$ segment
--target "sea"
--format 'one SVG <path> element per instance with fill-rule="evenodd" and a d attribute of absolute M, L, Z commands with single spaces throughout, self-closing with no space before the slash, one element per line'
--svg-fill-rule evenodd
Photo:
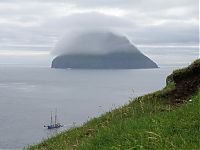
<path fill-rule="evenodd" d="M 126 104 L 135 97 L 161 89 L 166 85 L 166 77 L 174 70 L 188 65 L 193 61 L 199 57 L 198 50 L 196 47 L 142 47 L 141 45 L 142 52 L 155 61 L 159 66 L 159 68 L 153 69 L 140 69 L 118 70 L 101 70 L 55 69 L 51 69 L 50 66 L 52 58 L 49 54 L 41 55 L 25 55 L 21 56 L 0 54 L 0 149 L 22 149 L 30 145 L 36 144 L 63 131 L 83 124 L 92 118 L 97 117 L 107 112 Z M 53 116 L 56 110 L 57 112 L 58 121 L 65 126 L 55 130 L 49 130 L 43 126 L 50 123 L 50 116 L 52 111 Z"/>

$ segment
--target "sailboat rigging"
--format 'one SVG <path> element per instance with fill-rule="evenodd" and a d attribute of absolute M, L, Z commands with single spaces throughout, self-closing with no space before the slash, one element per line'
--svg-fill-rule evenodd
<path fill-rule="evenodd" d="M 53 120 L 52 111 L 51 114 L 51 121 L 49 125 L 45 125 L 43 126 L 48 128 L 46 129 L 53 129 L 63 127 L 63 125 L 62 125 L 58 122 L 57 121 L 57 111 L 56 109 L 55 114 L 54 123 Z"/>

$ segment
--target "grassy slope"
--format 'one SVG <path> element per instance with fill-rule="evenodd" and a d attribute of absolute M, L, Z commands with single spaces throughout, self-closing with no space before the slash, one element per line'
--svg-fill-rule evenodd
<path fill-rule="evenodd" d="M 57 149 L 83 149 L 87 150 L 104 149 L 198 149 L 200 146 L 200 114 L 199 110 L 200 106 L 200 92 L 196 92 L 192 98 L 192 100 L 183 105 L 181 104 L 173 105 L 170 100 L 174 98 L 171 92 L 178 86 L 174 82 L 172 75 L 168 78 L 168 85 L 163 90 L 137 98 L 136 100 L 132 101 L 127 105 L 107 113 L 97 118 L 91 120 L 81 127 L 64 132 L 37 145 L 31 147 L 28 149 L 46 149 L 50 150 Z M 195 65 L 200 64 L 200 60 L 198 60 L 184 71 L 191 69 Z M 179 70 L 173 73 L 177 75 L 178 73 L 183 74 L 183 70 Z"/>

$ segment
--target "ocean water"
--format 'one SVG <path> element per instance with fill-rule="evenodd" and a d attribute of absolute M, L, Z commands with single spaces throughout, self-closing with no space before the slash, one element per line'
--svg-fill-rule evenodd
<path fill-rule="evenodd" d="M 22 59 L 22 57 L 8 56 L 0 56 L 0 70 L 0 149 L 21 149 L 29 145 L 40 142 L 40 141 L 56 134 L 61 131 L 69 129 L 75 125 L 77 126 L 82 124 L 88 120 L 129 102 L 130 98 L 138 96 L 158 90 L 164 87 L 166 76 L 170 74 L 173 69 L 187 65 L 195 59 L 196 59 L 198 54 L 197 49 L 178 49 L 176 52 L 171 49 L 161 49 L 156 48 L 150 51 L 148 48 L 141 48 L 144 53 L 157 62 L 160 68 L 156 69 L 119 70 L 78 70 L 52 69 L 49 67 L 50 63 L 49 58 L 43 58 L 44 56 L 38 58 L 29 56 L 33 61 L 29 63 L 29 58 Z M 50 122 L 50 114 L 53 110 L 57 109 L 59 121 L 65 126 L 57 130 L 48 130 L 42 127 Z M 33 65 L 33 62 L 37 62 L 37 65 Z M 43 60 L 49 60 L 44 63 Z"/>
<path fill-rule="evenodd" d="M 129 102 L 130 97 L 137 96 L 160 89 L 165 86 L 165 79 L 168 74 L 171 73 L 172 69 L 167 68 L 139 70 L 65 70 L 45 68 L 39 68 L 35 67 L 31 68 L 21 67 L 0 67 L 0 120 L 1 124 L 0 129 L 0 148 L 22 148 L 30 144 L 36 143 L 49 136 L 56 134 L 59 130 L 50 131 L 42 126 L 50 122 L 50 112 L 56 110 L 57 108 L 59 121 L 66 126 L 60 130 L 67 129 L 73 127 L 73 123 L 79 125 L 91 118 Z"/>

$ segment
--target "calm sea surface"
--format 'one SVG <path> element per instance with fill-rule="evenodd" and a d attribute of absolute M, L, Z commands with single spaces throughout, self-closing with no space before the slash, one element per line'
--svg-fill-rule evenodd
<path fill-rule="evenodd" d="M 60 131 L 50 131 L 44 128 L 43 125 L 48 124 L 50 120 L 50 112 L 57 109 L 58 113 L 59 121 L 65 125 L 65 126 L 62 130 L 72 127 L 74 122 L 78 125 L 88 120 L 89 118 L 97 116 L 116 107 L 117 107 L 129 102 L 130 97 L 137 96 L 157 90 L 165 86 L 165 77 L 173 70 L 168 68 L 140 70 L 65 70 L 45 68 L 8 67 L 0 67 L 0 123 L 1 121 L 0 130 L 0 148 L 22 148 L 30 144 L 36 143 L 47 137 L 52 135 Z"/>

